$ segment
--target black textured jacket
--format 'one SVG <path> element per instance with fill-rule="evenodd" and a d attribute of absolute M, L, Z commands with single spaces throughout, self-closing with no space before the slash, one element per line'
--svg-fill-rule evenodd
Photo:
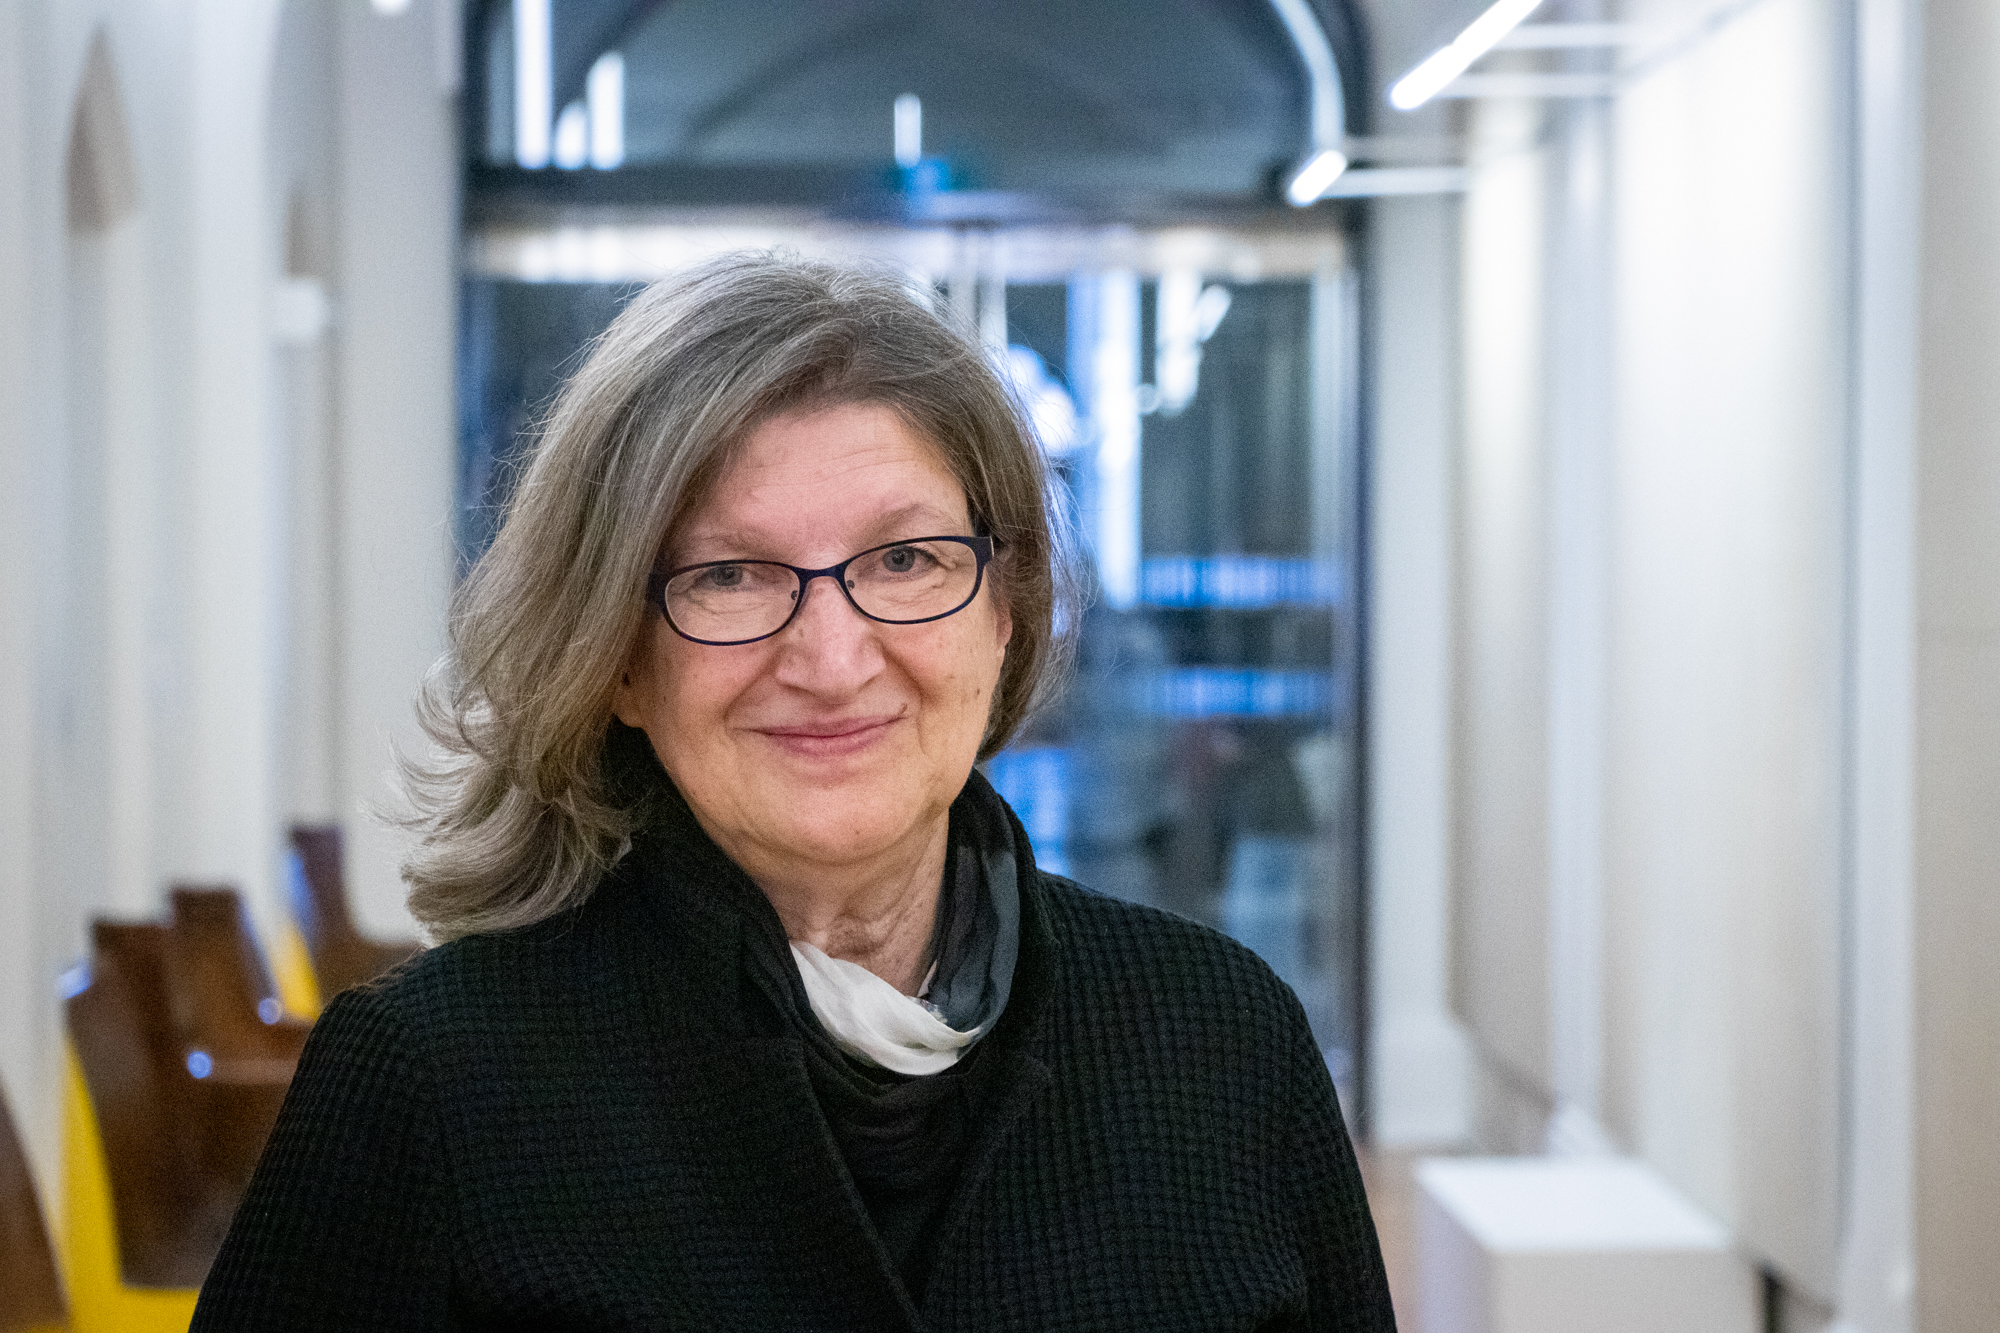
<path fill-rule="evenodd" d="M 802 1047 L 744 980 L 746 881 L 708 844 L 650 876 L 630 857 L 577 912 L 515 934 L 462 938 L 334 1001 L 314 1031 L 269 1148 L 203 1292 L 193 1330 L 1076 1330 L 1394 1329 L 1376 1237 L 1329 1076 L 1295 997 L 1255 955 L 1211 930 L 1029 870 L 1022 877 L 1022 942 L 1012 998 L 981 1059 L 1001 1059 L 1004 1077 L 947 1208 L 921 1310 L 914 1308 L 842 1162 L 807 1075 Z"/>

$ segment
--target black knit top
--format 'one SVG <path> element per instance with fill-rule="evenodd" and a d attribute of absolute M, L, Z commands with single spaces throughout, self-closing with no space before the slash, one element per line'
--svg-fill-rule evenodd
<path fill-rule="evenodd" d="M 979 1059 L 994 1081 L 933 1236 L 920 1307 L 872 1222 L 813 1089 L 803 1044 L 749 977 L 743 876 L 701 838 L 670 857 L 628 858 L 578 911 L 517 933 L 456 940 L 333 1002 L 315 1029 L 267 1152 L 202 1294 L 193 1330 L 1211 1330 L 1246 1329 L 1393 1330 L 1393 1317 L 1372 1223 L 1329 1077 L 1296 998 L 1254 955 L 1221 935 L 1170 915 L 1103 897 L 1022 863 L 1020 951 L 1011 1000 Z"/>

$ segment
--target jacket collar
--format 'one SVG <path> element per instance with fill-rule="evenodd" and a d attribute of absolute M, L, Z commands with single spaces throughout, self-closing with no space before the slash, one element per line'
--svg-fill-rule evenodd
<path fill-rule="evenodd" d="M 746 958 L 752 931 L 776 927 L 775 910 L 743 872 L 709 839 L 670 784 L 633 848 L 599 892 L 597 905 L 627 919 L 614 928 L 647 940 L 648 977 L 640 984 L 649 1037 L 675 1087 L 662 1090 L 662 1105 L 690 1106 L 689 1089 L 701 1088 L 698 1116 L 669 1130 L 704 1140 L 695 1146 L 717 1170 L 715 1198 L 730 1214 L 728 1229 L 756 1236 L 772 1251 L 773 1265 L 815 1283 L 828 1299 L 849 1309 L 860 1326 L 916 1330 L 921 1318 L 861 1200 L 814 1093 L 804 1046 L 753 979 Z M 1024 830 L 1009 811 L 1008 821 L 1020 872 L 1020 943 L 1011 996 L 982 1058 L 998 1062 L 1000 1095 L 990 1104 L 945 1212 L 932 1279 L 934 1289 L 957 1249 L 956 1243 L 1012 1130 L 1053 1075 L 1047 1057 L 1049 1014 L 1061 961 L 1048 917 L 1046 893 Z M 755 1123 L 765 1142 L 740 1142 L 746 1123 Z M 743 1107 L 759 1108 L 755 1118 L 732 1114 Z"/>

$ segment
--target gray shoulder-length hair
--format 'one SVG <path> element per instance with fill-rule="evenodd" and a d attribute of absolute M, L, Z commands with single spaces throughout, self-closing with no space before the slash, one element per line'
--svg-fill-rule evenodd
<path fill-rule="evenodd" d="M 639 815 L 603 763 L 616 683 L 648 623 L 648 579 L 665 545 L 757 424 L 781 412 L 849 402 L 883 403 L 930 442 L 964 488 L 975 527 L 998 540 L 993 586 L 1011 614 L 1012 632 L 979 758 L 999 751 L 1062 674 L 1078 585 L 1045 463 L 1017 405 L 979 349 L 952 329 L 902 274 L 754 252 L 719 257 L 652 286 L 614 320 L 556 400 L 493 544 L 455 594 L 446 655 L 418 701 L 419 718 L 441 755 L 402 764 L 411 825 L 422 837 L 404 867 L 413 913 L 437 940 L 528 925 L 581 903 L 626 846 Z"/>

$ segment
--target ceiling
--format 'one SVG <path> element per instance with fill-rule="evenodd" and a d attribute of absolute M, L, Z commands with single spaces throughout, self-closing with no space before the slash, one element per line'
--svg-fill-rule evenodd
<path fill-rule="evenodd" d="M 585 202 L 830 202 L 894 188 L 891 103 L 903 92 L 922 98 L 925 155 L 940 160 L 953 191 L 1035 200 L 1273 200 L 1273 181 L 1307 149 L 1307 82 L 1299 57 L 1267 0 L 612 0 L 553 0 L 556 106 L 580 95 L 591 62 L 613 48 L 625 58 L 625 166 L 613 172 L 524 171 L 512 166 L 512 6 L 504 0 L 471 6 L 471 193 Z M 1359 26 L 1348 0 L 1315 0 L 1342 71 L 1350 127 L 1361 132 L 1371 108 Z"/>

